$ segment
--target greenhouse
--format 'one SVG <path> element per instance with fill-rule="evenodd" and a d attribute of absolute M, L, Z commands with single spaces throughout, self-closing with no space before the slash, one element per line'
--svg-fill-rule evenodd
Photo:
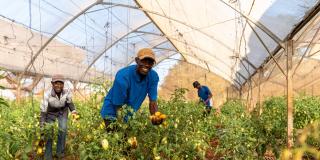
<path fill-rule="evenodd" d="M 266 160 L 320 160 L 320 0 L 118 0 L 0 0 L 0 160 L 33 159 L 98 160 L 102 159 L 129 160 L 153 159 L 158 160 L 180 160 L 184 159 L 199 160 L 239 159 Z"/>

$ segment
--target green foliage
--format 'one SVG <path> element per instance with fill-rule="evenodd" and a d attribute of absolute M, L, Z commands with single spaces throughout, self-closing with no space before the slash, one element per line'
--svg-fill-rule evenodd
<path fill-rule="evenodd" d="M 273 97 L 271 98 L 266 100 L 263 104 L 263 112 L 259 118 L 259 122 L 258 122 L 261 127 L 262 135 L 267 141 L 262 145 L 266 146 L 271 146 L 269 147 L 273 148 L 273 152 L 277 154 L 276 155 L 280 154 L 277 152 L 286 145 L 286 135 L 287 117 L 286 100 L 282 97 Z"/>
<path fill-rule="evenodd" d="M 129 159 L 152 159 L 160 157 L 170 159 L 188 159 L 196 157 L 204 160 L 205 150 L 208 145 L 206 141 L 210 138 L 209 136 L 214 134 L 212 122 L 209 117 L 203 120 L 202 113 L 202 108 L 193 103 L 177 102 L 167 102 L 163 101 L 159 103 L 159 107 L 160 111 L 167 115 L 166 123 L 159 126 L 153 126 L 149 118 L 149 112 L 148 107 L 144 106 L 136 113 L 131 118 L 128 123 L 123 122 L 121 117 L 125 115 L 129 107 L 125 107 L 119 111 L 119 120 L 114 125 L 118 127 L 117 131 L 110 133 L 105 133 L 104 124 L 100 116 L 100 106 L 103 104 L 98 100 L 94 101 L 90 100 L 86 102 L 75 101 L 77 109 L 80 115 L 80 120 L 75 120 L 69 119 L 68 126 L 67 151 L 67 155 L 73 155 L 81 159 L 110 159 L 111 156 L 114 159 L 126 158 Z M 39 113 L 39 103 L 35 103 L 36 110 L 32 113 L 32 107 L 30 102 L 23 102 L 20 107 L 13 102 L 9 108 L 3 113 L 1 113 L 1 124 L 5 124 L 0 127 L 0 144 L 2 159 L 15 159 L 13 158 L 23 159 L 31 156 L 35 153 L 32 144 L 39 139 L 38 117 Z M 135 149 L 131 148 L 128 140 L 135 136 L 139 146 Z M 104 139 L 108 141 L 109 146 L 107 150 L 103 149 L 101 143 Z M 57 135 L 57 125 L 54 125 L 55 135 Z"/>
<path fill-rule="evenodd" d="M 229 117 L 237 116 L 241 116 L 245 111 L 245 107 L 243 103 L 239 100 L 235 99 L 236 100 L 231 100 L 226 102 L 222 107 L 221 112 L 225 115 Z"/>
<path fill-rule="evenodd" d="M 9 106 L 7 102 L 4 98 L 0 97 L 0 108 L 4 107 L 8 107 Z"/>
<path fill-rule="evenodd" d="M 170 100 L 174 102 L 182 102 L 186 101 L 185 95 L 184 94 L 188 91 L 190 91 L 186 88 L 176 88 L 174 92 L 171 96 Z"/>
<path fill-rule="evenodd" d="M 86 101 L 75 101 L 76 106 L 81 118 L 77 120 L 70 118 L 68 122 L 67 155 L 82 159 L 121 159 L 121 158 L 132 159 L 205 159 L 205 155 L 211 150 L 222 158 L 227 159 L 261 159 L 267 147 L 271 147 L 278 157 L 286 142 L 286 106 L 285 99 L 281 97 L 274 97 L 265 101 L 263 105 L 263 113 L 259 116 L 258 112 L 246 113 L 244 103 L 239 100 L 232 100 L 225 103 L 221 109 L 221 114 L 212 114 L 206 117 L 203 117 L 204 106 L 197 103 L 190 102 L 186 102 L 183 96 L 186 90 L 182 89 L 177 89 L 170 101 L 159 100 L 159 110 L 168 116 L 165 123 L 159 126 L 153 126 L 149 118 L 149 111 L 147 106 L 143 106 L 139 111 L 133 114 L 128 123 L 123 122 L 123 117 L 128 112 L 132 112 L 132 108 L 125 106 L 119 110 L 119 120 L 112 125 L 117 127 L 117 131 L 110 133 L 105 133 L 104 124 L 100 116 L 100 110 L 105 92 L 98 93 Z M 27 159 L 34 156 L 40 157 L 34 153 L 36 148 L 35 143 L 39 138 L 39 102 L 36 101 L 34 105 L 29 101 L 24 101 L 20 104 L 11 101 L 9 107 L 2 108 L 0 114 L 0 159 Z M 295 119 L 296 135 L 301 135 L 300 129 L 310 122 L 315 122 L 319 117 L 319 99 L 315 97 L 300 97 L 295 100 Z M 296 148 L 306 147 L 319 148 L 319 137 L 311 137 L 309 133 L 303 144 L 296 141 Z M 135 137 L 137 141 L 137 147 L 134 147 L 128 142 Z M 108 143 L 107 150 L 103 148 L 101 142 L 106 140 Z M 211 141 L 216 140 L 219 142 L 217 146 L 212 146 Z M 56 123 L 54 126 L 56 136 L 58 131 Z"/>
<path fill-rule="evenodd" d="M 307 96 L 303 96 L 295 100 L 294 105 L 295 103 L 295 108 L 294 113 L 295 111 L 294 120 L 294 128 L 301 129 L 308 124 L 313 121 L 317 119 L 320 119 L 320 98 L 318 97 Z"/>
<path fill-rule="evenodd" d="M 250 120 L 250 115 L 245 113 L 245 107 L 240 100 L 232 100 L 225 103 L 222 107 L 221 111 L 221 115 L 219 116 L 219 120 L 222 127 L 217 137 L 219 137 L 221 146 L 220 144 L 218 151 L 225 155 L 225 158 L 246 159 L 257 159 L 257 154 L 254 154 L 256 149 L 258 145 L 259 137 L 259 130 L 255 130 L 253 121 Z"/>
<path fill-rule="evenodd" d="M 226 158 L 247 159 L 261 159 L 267 148 L 271 148 L 273 152 L 278 158 L 280 155 L 281 148 L 285 148 L 286 144 L 287 108 L 286 99 L 282 97 L 272 97 L 263 102 L 263 112 L 260 116 L 257 110 L 258 108 L 249 114 L 245 112 L 245 107 L 241 101 L 237 100 L 232 100 L 227 102 L 222 106 L 221 113 L 218 119 L 219 122 L 222 127 L 216 131 L 217 135 L 216 135 L 220 140 L 219 152 L 225 155 Z M 313 122 L 319 118 L 320 113 L 319 109 L 320 101 L 319 97 L 309 97 L 303 96 L 295 99 L 295 106 L 294 123 L 295 133 L 299 129 L 304 127 L 311 122 Z M 314 146 L 316 149 L 320 147 L 318 139 L 308 138 L 304 142 L 310 146 Z"/>
<path fill-rule="evenodd" d="M 39 136 L 37 130 L 39 123 L 38 124 L 39 107 L 33 112 L 33 108 L 30 101 L 22 101 L 20 106 L 13 102 L 9 103 L 10 107 L 2 108 L 0 114 L 0 155 L 0 159 L 16 159 L 14 158 L 23 159 L 27 159 L 28 155 L 33 149 L 32 143 L 35 138 Z M 35 105 L 40 106 L 37 101 Z"/>
<path fill-rule="evenodd" d="M 299 131 L 299 133 L 297 137 L 297 141 L 295 147 L 291 149 L 284 149 L 281 154 L 281 160 L 289 160 L 293 158 L 294 159 L 320 159 L 320 156 L 319 145 L 312 145 L 307 141 L 309 140 L 313 140 L 311 141 L 320 143 L 320 119 L 316 121 L 312 122 Z"/>
<path fill-rule="evenodd" d="M 3 107 L 8 107 L 8 103 L 7 102 L 4 98 L 0 97 L 0 109 Z M 4 89 L 4 87 L 0 85 L 0 90 Z M 0 74 L 0 80 L 3 78 Z M 1 67 L 0 70 L 1 72 Z"/>

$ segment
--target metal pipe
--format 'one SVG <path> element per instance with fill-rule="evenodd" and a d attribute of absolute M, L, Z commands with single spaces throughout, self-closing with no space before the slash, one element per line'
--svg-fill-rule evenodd
<path fill-rule="evenodd" d="M 22 74 L 26 73 L 29 68 L 34 62 L 36 59 L 40 54 L 44 48 L 46 48 L 49 43 L 62 31 L 71 23 L 80 16 L 88 10 L 94 6 L 98 4 L 102 3 L 102 0 L 97 0 L 97 1 L 87 7 L 81 11 L 76 15 L 73 17 L 68 21 L 53 34 L 44 44 L 36 53 L 35 56 L 32 57 L 30 61 L 25 68 Z"/>
<path fill-rule="evenodd" d="M 271 53 L 266 45 L 262 40 L 261 38 L 256 31 L 252 26 L 250 23 L 248 23 L 250 27 L 257 37 L 263 46 L 271 57 L 278 67 L 282 73 L 286 76 L 286 74 L 275 58 L 273 54 L 271 54 Z"/>
<path fill-rule="evenodd" d="M 316 32 L 312 38 L 311 42 L 309 43 L 304 53 L 298 63 L 293 72 L 293 76 L 294 75 L 296 71 L 302 62 L 306 55 L 310 47 L 314 41 L 315 41 L 318 34 L 320 30 L 320 27 L 319 27 Z"/>
<path fill-rule="evenodd" d="M 82 80 L 88 71 L 93 65 L 106 51 L 114 46 L 114 45 L 125 37 L 139 29 L 151 23 L 152 22 L 149 22 L 145 23 L 141 25 L 129 32 L 125 34 L 119 38 L 115 41 L 113 42 L 101 52 L 100 53 L 99 55 L 95 57 L 91 63 L 89 64 L 87 68 L 84 72 L 79 78 L 81 80 Z"/>
<path fill-rule="evenodd" d="M 237 12 L 246 19 L 254 24 L 264 32 L 277 43 L 283 48 L 285 48 L 285 47 L 282 40 L 266 27 L 262 24 L 256 20 L 255 20 L 252 18 L 244 14 L 240 11 L 235 8 L 226 2 L 222 0 L 219 0 L 223 3 L 234 10 L 235 11 Z"/>

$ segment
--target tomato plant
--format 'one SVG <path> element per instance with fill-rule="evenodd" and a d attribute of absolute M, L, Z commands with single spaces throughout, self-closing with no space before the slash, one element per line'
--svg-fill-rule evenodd
<path fill-rule="evenodd" d="M 85 100 L 74 100 L 80 117 L 69 117 L 66 147 L 67 156 L 77 159 L 204 159 L 211 154 L 219 155 L 220 158 L 231 159 L 261 159 L 267 147 L 271 147 L 278 157 L 286 144 L 286 105 L 284 97 L 272 97 L 263 103 L 263 112 L 260 116 L 257 112 L 247 113 L 244 104 L 241 100 L 228 100 L 221 108 L 221 114 L 212 113 L 208 116 L 204 116 L 205 106 L 196 102 L 188 102 L 183 95 L 187 90 L 177 89 L 170 101 L 159 100 L 159 112 L 156 117 L 165 119 L 163 124 L 156 126 L 151 123 L 148 106 L 144 105 L 138 112 L 134 113 L 127 123 L 123 121 L 123 116 L 132 111 L 128 105 L 119 110 L 118 121 L 113 124 L 117 129 L 109 133 L 105 131 L 103 122 L 99 114 L 105 88 L 99 88 L 103 90 Z M 43 150 L 37 147 L 40 138 L 39 121 L 39 100 L 26 99 L 20 103 L 8 102 L 8 106 L 0 108 L 0 154 L 0 159 L 37 159 L 43 155 Z M 308 124 L 316 121 L 319 117 L 320 100 L 316 97 L 304 97 L 295 98 L 295 135 L 301 135 L 300 130 Z M 319 149 L 318 139 L 310 136 L 305 139 L 305 143 Z M 303 146 L 296 141 L 295 147 Z M 57 124 L 52 126 L 57 133 Z"/>

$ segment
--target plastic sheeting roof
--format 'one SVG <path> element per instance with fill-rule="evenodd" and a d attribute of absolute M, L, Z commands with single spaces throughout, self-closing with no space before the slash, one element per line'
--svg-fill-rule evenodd
<path fill-rule="evenodd" d="M 292 31 L 319 2 L 315 0 L 229 0 L 202 0 L 198 1 L 190 0 L 107 0 L 103 1 L 85 0 L 57 0 L 53 1 L 45 0 L 5 0 L 0 2 L 1 26 L 6 26 L 7 30 L 0 31 L 2 37 L 0 66 L 14 70 L 51 75 L 61 71 L 67 78 L 84 81 L 93 81 L 98 77 L 112 77 L 118 69 L 132 63 L 136 53 L 140 48 L 149 47 L 154 49 L 160 63 L 178 53 L 188 62 L 207 69 L 212 72 L 237 85 L 244 83 L 269 56 L 268 52 L 273 52 L 285 39 Z M 19 57 L 17 63 L 9 63 L 8 59 Z M 17 48 L 24 50 L 20 54 L 16 53 Z M 42 48 L 48 42 L 48 46 Z M 51 42 L 50 37 L 54 38 Z"/>

